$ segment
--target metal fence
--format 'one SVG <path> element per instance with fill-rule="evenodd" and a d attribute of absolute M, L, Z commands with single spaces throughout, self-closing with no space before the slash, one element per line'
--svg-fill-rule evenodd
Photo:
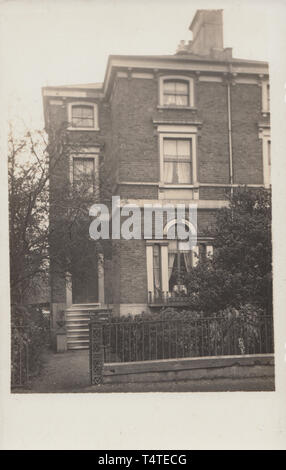
<path fill-rule="evenodd" d="M 181 319 L 133 320 L 128 321 L 116 320 L 91 322 L 90 333 L 91 383 L 100 383 L 100 376 L 104 363 L 146 361 L 168 359 L 178 359 L 192 357 L 220 356 L 229 355 L 247 355 L 269 353 L 273 353 L 274 349 L 273 338 L 273 321 L 271 316 L 256 316 L 251 320 L 243 318 L 227 318 L 218 317 L 193 318 L 189 317 Z"/>
<path fill-rule="evenodd" d="M 29 377 L 29 345 L 27 339 L 27 333 L 26 328 L 18 326 L 11 328 L 11 387 L 15 388 L 20 387 L 27 385 Z"/>

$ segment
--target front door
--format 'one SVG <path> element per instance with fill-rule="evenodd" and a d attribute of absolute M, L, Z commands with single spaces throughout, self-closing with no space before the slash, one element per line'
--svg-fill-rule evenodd
<path fill-rule="evenodd" d="M 77 304 L 92 303 L 98 302 L 98 268 L 97 261 L 92 262 L 90 259 L 84 266 L 77 265 L 75 264 L 72 274 L 72 299 L 73 303 Z"/>

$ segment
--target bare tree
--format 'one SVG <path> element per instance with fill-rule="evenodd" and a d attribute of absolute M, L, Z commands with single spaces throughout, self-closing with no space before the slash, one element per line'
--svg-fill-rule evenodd
<path fill-rule="evenodd" d="M 78 153 L 80 144 L 72 143 L 66 127 L 56 129 L 52 128 L 45 131 L 28 131 L 20 138 L 16 138 L 11 129 L 9 136 L 8 174 L 9 186 L 10 258 L 11 297 L 12 303 L 22 303 L 36 290 L 47 283 L 51 271 L 60 278 L 64 279 L 67 273 L 71 273 L 75 267 L 88 275 L 86 267 L 90 260 L 96 260 L 96 253 L 102 250 L 102 245 L 89 239 L 88 228 L 90 221 L 88 213 L 89 207 L 101 198 L 105 199 L 109 190 L 108 185 L 102 183 L 101 164 L 94 178 L 92 192 L 89 180 L 85 178 L 79 179 L 72 185 L 70 181 L 68 168 L 70 155 Z"/>

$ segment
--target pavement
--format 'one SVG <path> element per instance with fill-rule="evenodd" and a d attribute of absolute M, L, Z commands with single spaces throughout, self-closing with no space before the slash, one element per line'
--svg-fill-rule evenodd
<path fill-rule="evenodd" d="M 97 386 L 90 386 L 89 367 L 89 350 L 81 350 L 79 351 L 69 351 L 65 353 L 54 353 L 50 351 L 46 352 L 43 358 L 43 366 L 41 372 L 38 376 L 31 379 L 28 388 L 15 390 L 14 393 L 121 393 L 173 392 L 197 392 L 240 391 L 274 391 L 274 381 L 269 378 L 241 379 L 225 379 L 195 380 L 187 380 L 147 383 L 143 384 L 139 383 L 104 384 Z"/>

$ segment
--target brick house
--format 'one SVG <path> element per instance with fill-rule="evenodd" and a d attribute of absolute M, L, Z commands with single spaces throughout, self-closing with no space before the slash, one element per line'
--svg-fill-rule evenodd
<path fill-rule="evenodd" d="M 223 48 L 223 31 L 222 10 L 197 10 L 189 29 L 193 32 L 193 41 L 181 42 L 175 54 L 162 56 L 109 56 L 103 84 L 45 87 L 43 93 L 45 120 L 59 123 L 67 121 L 74 139 L 88 134 L 89 142 L 79 155 L 73 156 L 65 165 L 67 175 L 74 179 L 79 166 L 88 178 L 97 169 L 99 159 L 103 157 L 112 189 L 109 197 L 120 196 L 122 203 L 136 204 L 142 209 L 146 203 L 177 204 L 194 202 L 197 206 L 198 246 L 187 255 L 174 240 L 110 240 L 110 255 L 100 257 L 99 274 L 95 273 L 93 286 L 81 289 L 76 279 L 72 279 L 72 290 L 62 281 L 52 279 L 51 298 L 53 314 L 62 309 L 67 309 L 69 348 L 87 345 L 85 313 L 97 304 L 111 306 L 114 314 L 139 313 L 152 310 L 165 303 L 176 305 L 175 291 L 179 286 L 173 274 L 179 270 L 189 270 L 203 256 L 212 256 L 212 236 L 208 231 L 217 210 L 227 204 L 226 193 L 241 185 L 252 187 L 270 187 L 270 124 L 268 63 L 264 62 L 232 58 L 232 48 Z"/>

